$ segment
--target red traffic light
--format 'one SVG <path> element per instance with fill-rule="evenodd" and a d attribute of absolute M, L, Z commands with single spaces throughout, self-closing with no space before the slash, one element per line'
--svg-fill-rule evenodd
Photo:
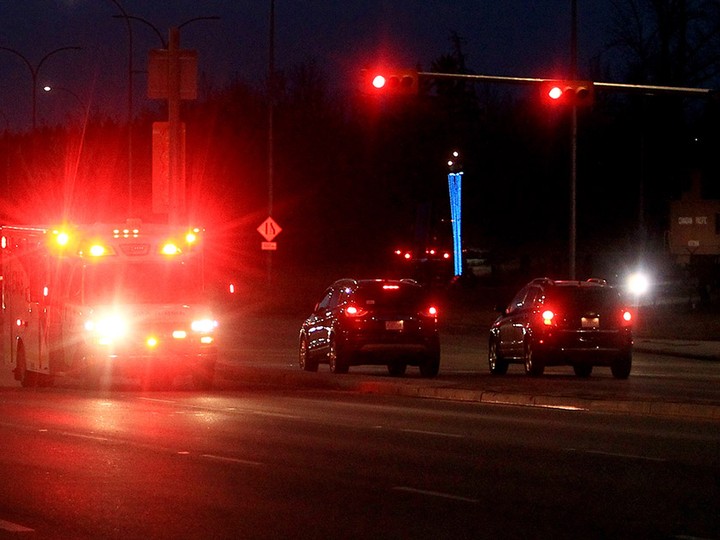
<path fill-rule="evenodd" d="M 363 70 L 362 75 L 361 88 L 364 93 L 383 95 L 410 95 L 418 93 L 418 74 L 416 70 L 406 69 L 378 69 L 376 70 Z"/>
<path fill-rule="evenodd" d="M 578 106 L 587 106 L 592 104 L 594 100 L 594 87 L 592 81 L 567 81 L 562 80 L 558 81 L 548 81 L 544 83 L 542 93 L 554 103 Z"/>

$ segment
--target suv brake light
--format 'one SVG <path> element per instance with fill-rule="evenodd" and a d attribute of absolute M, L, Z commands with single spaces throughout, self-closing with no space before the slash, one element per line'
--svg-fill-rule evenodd
<path fill-rule="evenodd" d="M 367 315 L 368 311 L 362 308 L 352 304 L 346 307 L 343 311 L 344 315 L 348 317 L 353 318 L 361 317 Z"/>
<path fill-rule="evenodd" d="M 541 315 L 543 324 L 547 326 L 551 326 L 554 324 L 553 320 L 555 316 L 554 312 L 551 310 L 544 310 Z"/>
<path fill-rule="evenodd" d="M 622 311 L 621 317 L 622 321 L 621 321 L 623 326 L 629 326 L 632 324 L 633 318 L 632 312 L 626 309 Z"/>

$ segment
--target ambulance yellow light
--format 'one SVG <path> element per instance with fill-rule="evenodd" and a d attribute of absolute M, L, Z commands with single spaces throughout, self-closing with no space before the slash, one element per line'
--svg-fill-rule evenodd
<path fill-rule="evenodd" d="M 90 247 L 89 251 L 90 255 L 94 257 L 98 257 L 102 256 L 106 254 L 106 248 L 102 245 L 99 244 L 95 244 Z"/>
<path fill-rule="evenodd" d="M 162 246 L 161 253 L 167 255 L 175 255 L 180 253 L 180 248 L 179 250 L 178 246 L 173 243 L 169 242 Z"/>
<path fill-rule="evenodd" d="M 68 243 L 70 238 L 68 234 L 65 232 L 56 231 L 56 243 L 61 246 L 66 246 Z"/>

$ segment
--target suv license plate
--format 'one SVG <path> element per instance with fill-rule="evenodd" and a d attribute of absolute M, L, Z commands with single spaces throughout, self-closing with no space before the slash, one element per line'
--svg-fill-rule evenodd
<path fill-rule="evenodd" d="M 582 317 L 581 320 L 581 327 L 584 328 L 599 328 L 600 324 L 599 323 L 599 317 Z"/>
<path fill-rule="evenodd" d="M 395 331 L 399 331 L 403 330 L 404 323 L 403 319 L 398 321 L 386 321 L 385 324 L 385 328 L 386 330 Z"/>

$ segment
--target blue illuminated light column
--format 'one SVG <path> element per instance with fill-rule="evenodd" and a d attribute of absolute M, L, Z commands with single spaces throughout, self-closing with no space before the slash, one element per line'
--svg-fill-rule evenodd
<path fill-rule="evenodd" d="M 448 175 L 448 183 L 450 202 L 451 218 L 453 237 L 453 251 L 454 275 L 458 276 L 462 275 L 463 263 L 461 235 L 461 197 L 462 179 L 463 173 L 458 159 L 459 155 L 458 152 L 453 152 L 452 157 L 448 162 L 450 172 Z"/>

